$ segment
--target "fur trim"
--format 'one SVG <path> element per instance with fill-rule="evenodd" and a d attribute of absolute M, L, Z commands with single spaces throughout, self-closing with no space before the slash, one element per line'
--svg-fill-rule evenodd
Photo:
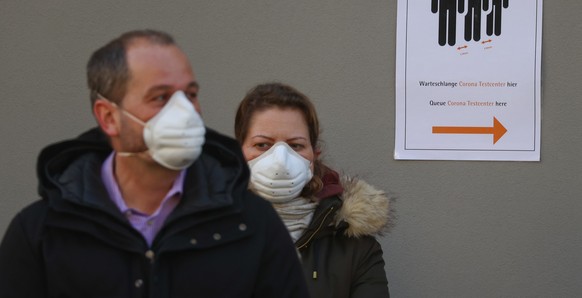
<path fill-rule="evenodd" d="M 344 192 L 341 197 L 343 204 L 336 216 L 336 225 L 346 222 L 349 226 L 344 232 L 347 237 L 359 237 L 367 235 L 381 235 L 389 230 L 392 225 L 393 216 L 390 203 L 394 200 L 388 196 L 384 191 L 377 189 L 373 186 L 357 178 L 345 176 L 341 178 L 341 184 L 344 188 Z"/>

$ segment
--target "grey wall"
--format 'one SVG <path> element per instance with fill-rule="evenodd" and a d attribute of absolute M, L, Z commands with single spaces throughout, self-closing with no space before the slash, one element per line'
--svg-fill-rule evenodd
<path fill-rule="evenodd" d="M 80 1 L 76 0 L 44 1 L 1 0 L 0 5 L 0 111 L 1 163 L 0 233 L 4 233 L 9 221 L 18 210 L 36 199 L 35 161 L 37 153 L 46 144 L 77 135 L 95 123 L 90 113 L 84 71 L 86 61 L 93 50 L 124 31 L 137 28 L 158 28 L 172 33 L 190 56 L 202 86 L 201 93 L 204 117 L 208 125 L 231 135 L 235 108 L 246 91 L 256 83 L 274 80 L 290 83 L 311 96 L 319 110 L 324 132 L 326 160 L 337 168 L 359 176 L 398 195 L 398 226 L 382 241 L 391 292 L 396 297 L 582 297 L 582 197 L 580 193 L 582 182 L 582 125 L 581 72 L 582 24 L 578 21 L 582 5 L 581 1 L 546 1 L 544 9 L 542 80 L 542 162 L 521 162 L 397 161 L 393 159 L 394 125 L 396 1 L 301 0 L 287 1 L 260 0 L 240 1 Z"/>

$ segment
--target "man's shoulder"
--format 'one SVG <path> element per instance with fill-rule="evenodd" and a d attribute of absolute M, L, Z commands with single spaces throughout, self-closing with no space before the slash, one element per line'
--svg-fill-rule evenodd
<path fill-rule="evenodd" d="M 243 205 L 243 212 L 247 214 L 247 216 L 253 218 L 253 220 L 262 224 L 266 224 L 271 223 L 274 221 L 280 222 L 281 220 L 279 216 L 276 212 L 271 203 L 249 190 L 244 191 Z"/>
<path fill-rule="evenodd" d="M 43 199 L 39 199 L 37 200 L 32 202 L 23 208 L 21 210 L 18 214 L 20 216 L 24 218 L 32 218 L 43 217 L 47 213 L 49 205 L 47 201 Z"/>
<path fill-rule="evenodd" d="M 10 226 L 23 230 L 25 234 L 29 237 L 37 238 L 42 231 L 47 213 L 48 209 L 48 204 L 46 200 L 37 200 L 24 207 L 21 211 L 16 214 L 12 220 Z"/>
<path fill-rule="evenodd" d="M 237 141 L 233 138 L 208 127 L 206 127 L 206 134 L 205 136 L 206 140 L 210 140 L 212 142 L 220 143 L 229 147 L 238 147 L 240 146 Z"/>
<path fill-rule="evenodd" d="M 203 164 L 206 164 L 205 169 L 213 169 L 215 176 L 226 181 L 233 186 L 237 186 L 244 185 L 244 189 L 248 186 L 249 170 L 240 145 L 236 140 L 225 135 L 219 133 L 211 129 L 207 128 L 206 133 L 206 138 L 201 158 Z"/>
<path fill-rule="evenodd" d="M 205 142 L 203 149 L 203 152 L 214 156 L 218 159 L 222 161 L 230 161 L 238 163 L 246 163 L 242 151 L 240 144 L 236 140 L 232 138 L 207 127 L 206 129 Z"/>

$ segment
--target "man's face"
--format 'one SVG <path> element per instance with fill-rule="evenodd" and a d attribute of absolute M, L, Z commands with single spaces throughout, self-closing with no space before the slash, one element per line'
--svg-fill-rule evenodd
<path fill-rule="evenodd" d="M 157 114 L 176 91 L 181 90 L 188 96 L 197 111 L 201 113 L 198 98 L 198 85 L 188 59 L 178 47 L 151 44 L 145 41 L 137 40 L 127 49 L 127 60 L 130 74 L 126 94 L 121 103 L 122 108 L 143 121 L 146 122 Z M 147 150 L 143 140 L 143 126 L 125 116 L 120 115 L 120 140 L 123 151 L 134 152 Z"/>

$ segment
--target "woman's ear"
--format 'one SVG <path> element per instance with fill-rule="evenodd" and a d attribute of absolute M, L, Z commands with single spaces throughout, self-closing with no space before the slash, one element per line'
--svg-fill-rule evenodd
<path fill-rule="evenodd" d="M 101 98 L 96 100 L 93 106 L 94 115 L 99 125 L 104 133 L 111 137 L 119 135 L 119 115 L 120 114 L 116 113 L 117 107 L 113 103 Z"/>
<path fill-rule="evenodd" d="M 320 156 L 322 151 L 321 148 L 317 147 L 314 150 L 314 155 L 315 159 L 319 159 Z"/>

